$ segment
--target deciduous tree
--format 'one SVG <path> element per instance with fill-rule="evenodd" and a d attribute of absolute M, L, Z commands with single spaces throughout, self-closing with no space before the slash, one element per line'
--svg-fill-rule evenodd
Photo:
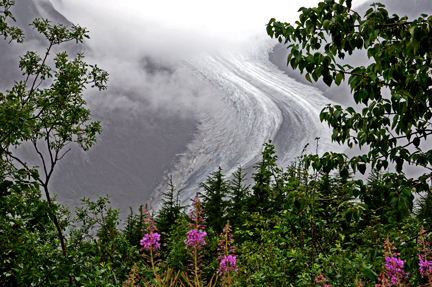
<path fill-rule="evenodd" d="M 432 80 L 430 76 L 432 65 L 432 17 L 423 14 L 416 19 L 411 20 L 397 15 L 390 15 L 383 4 L 374 3 L 363 17 L 353 9 L 350 0 L 325 0 L 313 8 L 301 8 L 299 20 L 293 25 L 271 19 L 266 27 L 268 35 L 276 38 L 281 42 L 289 44 L 288 64 L 304 73 L 307 80 L 312 82 L 321 79 L 329 86 L 333 83 L 340 85 L 342 81 L 347 80 L 356 103 L 363 106 L 362 110 L 352 107 L 345 108 L 339 105 L 329 105 L 323 109 L 320 115 L 321 121 L 327 122 L 332 129 L 332 141 L 362 148 L 367 151 L 347 159 L 346 155 L 329 152 L 320 158 L 316 156 L 312 157 L 312 166 L 319 170 L 323 168 L 340 168 L 341 172 L 347 174 L 346 163 L 355 171 L 365 172 L 368 165 L 378 170 L 385 169 L 393 163 L 397 172 L 388 174 L 385 179 L 388 184 L 398 182 L 397 189 L 390 194 L 388 199 L 394 207 L 401 206 L 413 199 L 412 192 L 430 189 L 426 180 L 432 176 L 432 149 L 422 144 L 432 135 Z M 360 50 L 365 50 L 371 63 L 361 66 L 352 66 L 342 61 L 346 56 L 355 54 Z M 402 172 L 405 164 L 424 168 L 425 172 L 422 176 L 415 178 L 406 178 Z"/>
<path fill-rule="evenodd" d="M 68 27 L 61 24 L 54 25 L 45 19 L 35 19 L 31 25 L 34 29 L 45 37 L 47 48 L 42 56 L 30 50 L 20 58 L 19 67 L 22 72 L 23 78 L 15 82 L 14 86 L 4 92 L 0 92 L 0 181 L 14 183 L 17 187 L 22 186 L 23 173 L 27 175 L 35 188 L 42 187 L 49 207 L 44 209 L 45 217 L 52 220 L 57 230 L 59 240 L 64 257 L 67 258 L 65 239 L 63 234 L 64 228 L 60 222 L 55 202 L 49 190 L 49 183 L 56 165 L 70 149 L 66 149 L 69 144 L 76 143 L 85 150 L 94 145 L 97 135 L 102 131 L 99 121 L 91 121 L 90 111 L 87 107 L 82 94 L 87 87 L 94 87 L 100 90 L 106 89 L 108 73 L 96 66 L 87 64 L 82 53 L 71 59 L 67 52 L 58 52 L 51 58 L 54 47 L 74 40 L 77 44 L 83 42 L 84 38 L 89 38 L 86 28 L 74 25 Z M 14 6 L 14 1 L 4 0 L 0 2 L 0 34 L 6 38 L 19 42 L 23 42 L 23 34 L 21 30 L 6 23 L 7 19 L 14 19 L 9 7 Z M 14 152 L 14 148 L 28 142 L 33 148 L 34 155 L 40 159 L 39 169 L 27 163 L 25 159 L 19 156 Z M 53 61 L 52 67 L 48 64 Z"/>

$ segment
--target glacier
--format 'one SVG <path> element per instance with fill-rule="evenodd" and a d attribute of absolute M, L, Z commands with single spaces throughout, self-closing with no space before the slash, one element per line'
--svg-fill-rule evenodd
<path fill-rule="evenodd" d="M 166 173 L 172 175 L 177 191 L 181 191 L 178 199 L 186 205 L 199 189 L 199 184 L 220 167 L 228 178 L 240 166 L 244 169 L 248 169 L 260 160 L 263 144 L 271 140 L 276 147 L 279 165 L 285 167 L 293 162 L 307 144 L 311 144 L 308 153 L 315 153 L 316 137 L 320 138 L 318 144 L 318 153 L 322 154 L 326 151 L 342 151 L 343 147 L 331 142 L 331 132 L 327 125 L 319 121 L 319 113 L 326 105 L 335 103 L 323 96 L 321 91 L 311 86 L 300 83 L 285 74 L 269 61 L 269 54 L 275 43 L 270 40 L 253 41 L 241 49 L 227 49 L 216 54 L 196 57 L 183 62 L 200 81 L 205 81 L 216 89 L 223 102 L 223 106 L 211 111 L 202 112 L 197 115 L 199 123 L 197 133 L 185 152 L 180 155 L 172 169 Z M 162 193 L 169 187 L 163 181 L 151 195 L 151 206 L 157 210 L 160 206 Z"/>

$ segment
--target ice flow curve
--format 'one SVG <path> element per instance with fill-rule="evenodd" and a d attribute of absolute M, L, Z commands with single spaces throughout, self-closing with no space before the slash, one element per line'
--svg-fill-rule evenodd
<path fill-rule="evenodd" d="M 264 143 L 273 140 L 279 157 L 279 165 L 285 167 L 297 157 L 307 143 L 314 143 L 315 137 L 320 137 L 319 146 L 319 153 L 330 149 L 337 150 L 337 145 L 331 143 L 329 127 L 319 121 L 319 114 L 322 108 L 331 102 L 317 89 L 300 83 L 288 77 L 269 61 L 268 55 L 272 45 L 266 42 L 239 52 L 227 52 L 187 61 L 186 64 L 198 78 L 204 80 L 218 90 L 224 104 L 215 111 L 200 114 L 198 132 L 193 142 L 188 145 L 187 151 L 180 156 L 170 172 L 177 190 L 181 190 L 180 199 L 185 204 L 199 189 L 198 185 L 205 180 L 208 175 L 220 166 L 226 175 L 230 175 L 240 166 L 247 168 L 259 161 Z M 161 183 L 152 196 L 151 207 L 158 209 L 162 194 L 167 188 L 166 183 Z"/>

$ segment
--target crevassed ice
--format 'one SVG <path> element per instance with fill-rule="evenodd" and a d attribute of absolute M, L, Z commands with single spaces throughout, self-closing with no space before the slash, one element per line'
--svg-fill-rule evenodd
<path fill-rule="evenodd" d="M 240 166 L 247 168 L 259 161 L 263 150 L 263 144 L 271 140 L 275 143 L 280 166 L 286 167 L 300 154 L 307 143 L 311 144 L 310 152 L 315 153 L 315 138 L 320 137 L 318 154 L 330 150 L 337 151 L 343 149 L 330 141 L 331 132 L 327 125 L 319 121 L 319 114 L 323 107 L 332 102 L 323 96 L 318 89 L 302 84 L 287 76 L 269 61 L 268 54 L 274 44 L 266 41 L 249 45 L 247 50 L 235 51 L 224 51 L 217 55 L 207 56 L 185 61 L 185 65 L 189 67 L 197 77 L 207 82 L 220 91 L 219 95 L 223 100 L 224 106 L 212 112 L 199 114 L 199 131 L 185 153 L 181 155 L 172 170 L 167 172 L 172 175 L 177 190 L 181 190 L 180 201 L 187 204 L 199 189 L 198 185 L 205 180 L 210 173 L 217 170 L 220 165 L 228 177 Z M 167 188 L 165 181 L 153 192 L 151 206 L 156 209 L 159 207 L 162 194 Z"/>

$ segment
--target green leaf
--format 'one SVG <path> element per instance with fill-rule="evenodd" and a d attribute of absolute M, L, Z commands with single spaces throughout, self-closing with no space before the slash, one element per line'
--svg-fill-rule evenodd
<path fill-rule="evenodd" d="M 326 85 L 330 87 L 333 81 L 333 77 L 329 75 L 324 75 L 323 77 L 323 81 L 324 81 Z"/>
<path fill-rule="evenodd" d="M 339 86 L 344 76 L 343 73 L 338 73 L 336 76 L 335 80 L 335 84 Z"/>
<path fill-rule="evenodd" d="M 378 274 L 376 273 L 372 270 L 366 267 L 363 267 L 360 271 L 362 274 L 370 279 L 375 281 L 378 277 Z"/>
<path fill-rule="evenodd" d="M 366 169 L 366 165 L 364 164 L 358 164 L 357 167 L 361 174 L 365 174 Z"/>
<path fill-rule="evenodd" d="M 411 189 L 409 188 L 405 188 L 401 191 L 406 195 L 410 197 L 411 195 L 412 197 Z"/>

